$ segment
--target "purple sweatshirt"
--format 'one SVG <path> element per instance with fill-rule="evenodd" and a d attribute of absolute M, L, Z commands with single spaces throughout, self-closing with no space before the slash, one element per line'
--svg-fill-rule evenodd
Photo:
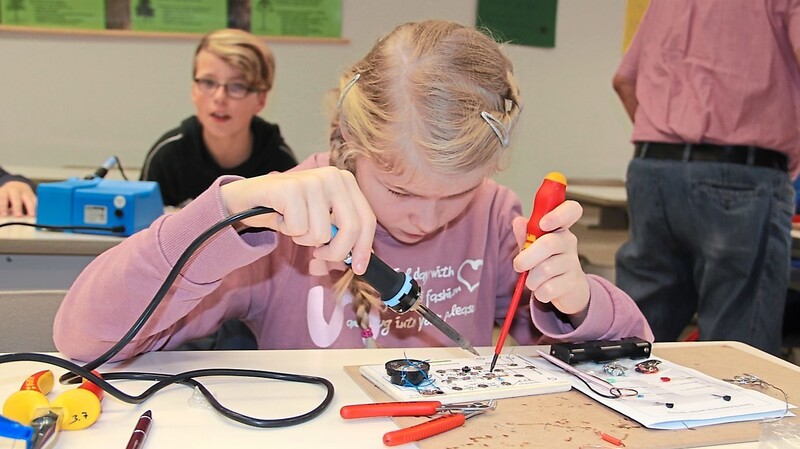
<path fill-rule="evenodd" d="M 158 309 L 131 343 L 115 359 L 123 359 L 148 351 L 174 348 L 187 341 L 213 333 L 227 318 L 243 319 L 256 336 L 261 349 L 358 348 L 365 346 L 348 295 L 337 300 L 333 287 L 346 265 L 329 263 L 310 271 L 312 249 L 294 244 L 291 239 L 271 231 L 237 234 L 231 226 L 215 235 L 195 253 Z M 522 214 L 519 200 L 510 190 L 487 179 L 479 188 L 468 211 L 436 236 L 411 246 L 397 241 L 379 226 L 374 241 L 374 253 L 393 268 L 407 272 L 421 285 L 421 301 L 477 346 L 491 346 L 494 324 L 503 322 L 518 275 L 512 268 L 512 258 L 520 251 L 512 231 L 512 220 Z M 145 308 L 190 241 L 225 216 L 218 186 L 239 179 L 230 176 L 222 178 L 180 212 L 159 218 L 152 225 L 96 258 L 75 281 L 58 311 L 54 326 L 54 340 L 59 351 L 73 358 L 87 360 L 95 358 L 119 340 Z M 510 333 L 519 343 L 526 344 L 618 338 L 636 336 L 653 341 L 649 326 L 631 298 L 605 279 L 589 275 L 591 299 L 587 318 L 577 329 L 550 306 L 531 300 L 532 307 L 520 305 Z M 373 307 L 369 322 L 378 347 L 453 346 L 442 333 L 414 313 L 399 314 Z M 305 169 L 329 164 L 327 155 L 317 154 L 295 169 Z"/>

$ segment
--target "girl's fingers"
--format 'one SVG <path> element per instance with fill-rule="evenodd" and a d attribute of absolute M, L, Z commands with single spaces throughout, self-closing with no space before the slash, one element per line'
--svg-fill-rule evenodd
<path fill-rule="evenodd" d="M 564 202 L 543 217 L 540 221 L 539 225 L 542 230 L 546 232 L 550 232 L 559 229 L 567 229 L 574 225 L 581 217 L 583 212 L 582 206 L 577 201 L 569 200 Z"/>
<path fill-rule="evenodd" d="M 319 247 L 315 252 L 316 257 L 332 261 L 343 260 L 351 251 L 354 271 L 359 274 L 363 273 L 370 254 L 376 226 L 375 216 L 351 173 L 334 167 L 325 167 L 316 169 L 293 172 L 275 173 L 259 177 L 236 181 L 221 187 L 222 202 L 232 214 L 259 205 L 273 208 L 277 213 L 253 217 L 242 222 L 246 225 L 270 228 L 290 237 L 299 245 Z M 332 240 L 331 224 L 337 225 L 338 232 Z"/>

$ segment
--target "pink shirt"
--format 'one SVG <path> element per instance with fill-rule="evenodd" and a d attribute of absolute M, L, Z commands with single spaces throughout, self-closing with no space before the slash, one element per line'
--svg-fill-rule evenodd
<path fill-rule="evenodd" d="M 632 140 L 683 143 L 705 143 L 739 145 L 753 145 L 780 151 L 789 157 L 790 172 L 797 173 L 800 153 L 800 72 L 795 54 L 800 47 L 800 0 L 653 0 L 639 27 L 636 35 L 616 74 L 635 82 L 638 103 Z"/>
<path fill-rule="evenodd" d="M 328 271 L 310 270 L 311 250 L 271 231 L 238 235 L 230 226 L 213 237 L 193 257 L 156 312 L 137 337 L 116 359 L 125 358 L 147 351 L 175 348 L 185 341 L 210 334 L 227 318 L 242 318 L 254 332 L 262 349 L 334 348 L 357 348 L 365 346 L 350 304 L 350 294 L 337 300 L 332 288 L 345 264 L 332 264 Z M 467 212 L 437 235 L 413 246 L 400 243 L 379 227 L 374 242 L 374 252 L 389 265 L 410 274 L 421 286 L 421 301 L 477 346 L 491 346 L 493 326 L 504 318 L 518 275 L 512 268 L 512 257 L 519 251 L 510 222 L 522 212 L 519 201 L 511 191 L 488 179 L 479 189 Z M 197 236 L 224 217 L 218 186 L 238 178 L 223 177 L 180 212 L 159 218 L 153 225 L 96 258 L 76 280 L 58 311 L 54 326 L 54 339 L 59 350 L 70 357 L 86 360 L 96 357 L 120 339 L 145 308 L 184 249 Z M 533 307 L 520 306 L 511 334 L 522 343 L 543 343 L 556 340 L 576 341 L 634 336 L 653 340 L 649 326 L 631 298 L 605 279 L 590 276 L 591 299 L 587 318 L 577 330 L 549 306 L 536 302 Z M 453 342 L 414 313 L 399 315 L 389 310 L 373 310 L 370 323 L 379 347 L 453 346 Z M 309 157 L 297 170 L 328 164 L 327 154 Z"/>

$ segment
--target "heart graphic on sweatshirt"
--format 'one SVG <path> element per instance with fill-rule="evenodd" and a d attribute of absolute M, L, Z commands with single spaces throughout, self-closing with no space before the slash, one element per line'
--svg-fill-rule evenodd
<path fill-rule="evenodd" d="M 479 285 L 480 272 L 479 269 L 483 264 L 483 260 L 476 260 L 466 259 L 461 265 L 458 270 L 457 276 L 457 280 L 467 287 L 466 288 L 472 293 Z M 469 282 L 466 278 L 475 279 L 474 283 Z M 468 265 L 469 269 L 465 269 Z"/>
<path fill-rule="evenodd" d="M 331 346 L 339 336 L 342 330 L 344 319 L 344 307 L 350 302 L 348 296 L 350 295 L 344 295 L 343 300 L 338 302 L 335 307 L 329 321 L 325 319 L 324 312 L 324 289 L 320 286 L 315 286 L 309 290 L 307 297 L 307 320 L 309 335 L 313 342 L 317 347 L 324 348 Z"/>

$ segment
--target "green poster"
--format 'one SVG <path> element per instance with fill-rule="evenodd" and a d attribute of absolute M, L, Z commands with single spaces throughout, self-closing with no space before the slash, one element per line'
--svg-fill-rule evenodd
<path fill-rule="evenodd" d="M 53 28 L 105 29 L 105 19 L 104 0 L 0 0 L 0 23 L 7 25 Z"/>
<path fill-rule="evenodd" d="M 267 36 L 291 36 L 341 39 L 342 11 L 342 0 L 0 0 L 0 25 L 62 29 L 107 30 L 128 30 L 145 32 L 202 34 L 222 28 L 236 28 Z"/>
<path fill-rule="evenodd" d="M 322 37 L 337 38 L 341 37 L 341 4 L 341 0 L 252 0 L 251 32 L 260 35 L 287 36 Z"/>
<path fill-rule="evenodd" d="M 555 46 L 555 32 L 556 24 L 557 0 L 478 0 L 477 26 L 491 30 L 497 40 L 514 44 L 551 48 Z"/>
<path fill-rule="evenodd" d="M 177 32 L 194 33 L 205 33 L 212 30 L 228 27 L 227 12 L 227 2 L 218 0 L 131 0 L 130 6 L 131 22 L 131 30 L 142 31 Z"/>

